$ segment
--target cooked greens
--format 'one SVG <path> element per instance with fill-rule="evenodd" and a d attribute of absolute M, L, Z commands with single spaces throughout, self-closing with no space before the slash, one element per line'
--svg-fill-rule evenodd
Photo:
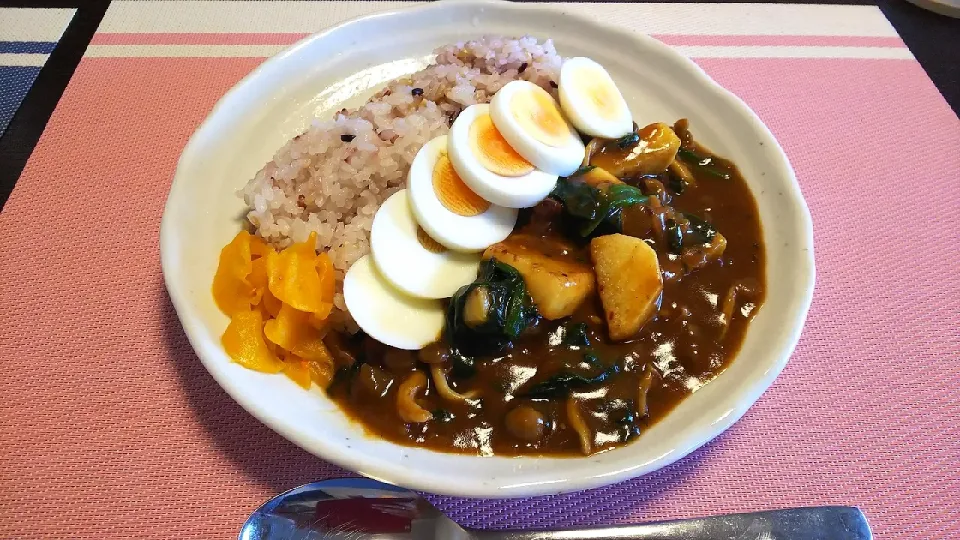
<path fill-rule="evenodd" d="M 680 215 L 689 222 L 686 227 L 681 227 L 676 220 L 671 219 L 667 221 L 667 238 L 671 253 L 679 254 L 683 248 L 698 245 L 708 244 L 712 242 L 717 233 L 716 228 L 712 225 L 698 216 L 687 213 L 681 213 Z"/>
<path fill-rule="evenodd" d="M 462 354 L 468 356 L 493 353 L 503 349 L 511 340 L 516 338 L 537 318 L 537 312 L 527 292 L 522 276 L 513 267 L 493 259 L 488 259 L 481 262 L 477 279 L 473 283 L 461 287 L 452 297 L 446 313 L 447 340 Z M 476 313 L 481 307 L 484 313 Z M 462 358 L 461 365 L 467 361 Z"/>
<path fill-rule="evenodd" d="M 588 347 L 591 345 L 589 337 L 587 333 L 588 329 L 586 323 L 582 322 L 564 325 L 563 328 L 563 333 L 562 344 L 568 347 Z"/>
<path fill-rule="evenodd" d="M 439 408 L 432 411 L 432 416 L 433 420 L 440 422 L 449 422 L 454 419 L 454 414 L 448 410 L 441 408 Z"/>
<path fill-rule="evenodd" d="M 452 367 L 452 372 L 455 377 L 462 379 L 466 379 L 472 377 L 476 372 L 476 361 L 473 357 L 464 355 L 455 349 L 451 351 L 449 356 Z"/>
<path fill-rule="evenodd" d="M 570 175 L 571 178 L 581 176 L 597 168 L 596 166 L 592 165 L 584 165 L 579 168 Z"/>
<path fill-rule="evenodd" d="M 578 232 L 581 237 L 588 237 L 597 232 L 601 224 L 614 231 L 620 231 L 620 210 L 625 207 L 646 202 L 650 199 L 640 189 L 624 183 L 620 184 L 610 183 L 595 187 L 583 182 L 573 180 L 569 178 L 560 178 L 551 195 L 562 203 L 567 213 L 579 222 Z"/>
<path fill-rule="evenodd" d="M 719 168 L 715 163 L 713 157 L 703 156 L 688 149 L 681 148 L 677 153 L 678 157 L 688 164 L 696 166 L 700 171 L 729 181 L 732 177 L 730 173 Z"/>
<path fill-rule="evenodd" d="M 334 375 L 327 394 L 375 434 L 393 442 L 445 452 L 503 456 L 595 454 L 630 443 L 701 385 L 683 382 L 708 381 L 724 370 L 739 346 L 752 316 L 763 303 L 765 282 L 763 235 L 749 188 L 733 163 L 697 144 L 682 121 L 673 129 L 658 122 L 620 138 L 588 140 L 585 160 L 569 167 L 577 171 L 556 181 L 548 197 L 529 208 L 519 209 L 513 230 L 475 256 L 470 276 L 457 284 L 457 293 L 436 303 L 430 335 L 438 340 L 418 350 L 397 349 L 364 334 L 343 341 L 323 339 L 337 366 L 351 366 Z M 310 373 L 314 383 L 325 382 L 329 373 Z M 437 265 L 428 275 L 440 276 L 450 268 Z M 429 231 L 417 230 L 419 242 L 429 240 Z"/>
<path fill-rule="evenodd" d="M 628 134 L 623 136 L 616 140 L 617 146 L 622 149 L 626 149 L 640 141 L 640 136 L 637 132 L 632 132 Z"/>
<path fill-rule="evenodd" d="M 683 245 L 683 230 L 679 225 L 675 219 L 666 219 L 666 236 L 668 245 L 671 253 L 679 254 L 681 252 Z"/>
<path fill-rule="evenodd" d="M 563 372 L 553 376 L 544 381 L 533 385 L 523 393 L 523 397 L 534 399 L 549 399 L 569 396 L 572 391 L 586 388 L 603 383 L 621 371 L 619 363 L 615 363 L 591 377 L 569 372 Z M 587 363 L 596 363 L 596 357 L 592 362 L 584 356 Z"/>
<path fill-rule="evenodd" d="M 617 408 L 617 414 L 611 411 L 610 417 L 614 419 L 619 428 L 617 431 L 620 442 L 627 442 L 633 440 L 641 434 L 642 430 L 639 424 L 640 419 L 634 411 L 634 404 L 632 400 L 627 400 L 622 407 Z"/>
<path fill-rule="evenodd" d="M 712 242 L 717 233 L 716 228 L 711 224 L 695 215 L 688 213 L 683 213 L 684 217 L 689 221 L 690 229 L 690 233 L 695 242 L 703 244 Z"/>

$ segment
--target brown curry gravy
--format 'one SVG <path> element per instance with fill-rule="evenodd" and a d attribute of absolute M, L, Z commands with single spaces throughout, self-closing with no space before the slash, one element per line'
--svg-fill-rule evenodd
<path fill-rule="evenodd" d="M 593 434 L 591 454 L 629 443 L 673 409 L 683 399 L 722 372 L 738 351 L 751 318 L 762 303 L 764 292 L 764 248 L 756 201 L 735 166 L 692 142 L 682 123 L 677 125 L 685 147 L 713 158 L 713 165 L 729 174 L 729 180 L 694 169 L 695 183 L 686 187 L 681 195 L 670 191 L 670 207 L 700 216 L 712 224 L 728 241 L 722 258 L 678 279 L 665 280 L 660 310 L 632 341 L 617 344 L 608 339 L 598 296 L 569 319 L 558 321 L 541 320 L 500 355 L 476 359 L 476 373 L 464 378 L 448 372 L 449 385 L 459 392 L 478 391 L 482 398 L 477 405 L 447 401 L 438 396 L 432 381 L 417 402 L 434 413 L 434 420 L 420 424 L 405 424 L 397 414 L 396 388 L 416 368 L 431 376 L 425 364 L 416 360 L 416 353 L 391 349 L 363 336 L 344 346 L 365 362 L 349 376 L 340 372 L 327 392 L 341 408 L 375 435 L 397 443 L 441 451 L 494 455 L 582 455 L 579 437 L 566 418 L 565 399 L 532 399 L 520 397 L 524 389 L 561 372 L 595 373 L 614 362 L 620 362 L 623 370 L 600 385 L 575 391 L 582 415 Z M 549 246 L 568 245 L 556 255 L 590 261 L 587 245 L 562 236 L 528 210 L 523 218 L 528 222 L 514 231 L 537 243 L 538 237 Z M 543 435 L 536 443 L 518 439 L 505 425 L 506 413 L 524 403 L 541 414 Z M 592 349 L 601 366 L 584 363 L 584 352 L 561 344 L 563 329 L 579 322 L 586 323 Z M 739 283 L 754 291 L 737 302 L 728 328 L 723 332 L 721 304 L 726 294 Z M 647 416 L 637 415 L 640 380 L 652 368 L 652 383 L 646 396 Z M 669 265 L 666 247 L 652 241 L 663 266 Z"/>

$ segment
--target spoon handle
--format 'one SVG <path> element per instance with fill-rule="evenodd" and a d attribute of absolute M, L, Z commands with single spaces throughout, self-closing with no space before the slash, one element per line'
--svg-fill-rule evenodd
<path fill-rule="evenodd" d="M 789 509 L 718 516 L 636 525 L 579 530 L 553 531 L 472 531 L 476 540 L 678 540 L 869 540 L 873 538 L 864 514 L 855 507 L 833 506 Z"/>

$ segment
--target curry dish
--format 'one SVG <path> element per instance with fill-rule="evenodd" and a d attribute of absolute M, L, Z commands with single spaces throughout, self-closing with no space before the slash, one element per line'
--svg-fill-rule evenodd
<path fill-rule="evenodd" d="M 363 334 L 328 334 L 324 340 L 339 368 L 327 392 L 342 409 L 378 436 L 401 444 L 484 455 L 581 455 L 599 452 L 631 442 L 688 396 L 723 371 L 739 349 L 749 323 L 764 300 L 764 248 L 756 203 L 735 165 L 694 142 L 684 119 L 674 125 L 652 124 L 617 140 L 589 140 L 583 168 L 560 180 L 548 199 L 522 212 L 509 238 L 486 249 L 477 280 L 457 291 L 447 304 L 445 329 L 440 340 L 416 352 L 389 347 Z"/>
<path fill-rule="evenodd" d="M 560 58 L 549 39 L 490 37 L 439 48 L 434 65 L 390 83 L 358 110 L 340 110 L 331 121 L 318 121 L 283 147 L 243 190 L 251 230 L 242 230 L 222 249 L 212 288 L 213 300 L 230 320 L 220 340 L 231 361 L 263 373 L 283 374 L 305 390 L 318 387 L 372 435 L 404 445 L 480 455 L 590 455 L 633 442 L 685 398 L 722 372 L 735 356 L 764 298 L 764 248 L 756 203 L 735 165 L 694 141 L 686 121 L 638 126 L 611 73 L 587 57 Z"/>

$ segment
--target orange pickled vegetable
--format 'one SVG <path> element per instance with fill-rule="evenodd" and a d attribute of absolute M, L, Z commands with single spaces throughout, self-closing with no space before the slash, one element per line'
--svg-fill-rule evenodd
<path fill-rule="evenodd" d="M 310 325 L 314 328 L 319 331 L 325 331 L 329 322 L 326 316 L 321 317 L 314 313 L 311 313 L 308 321 Z"/>
<path fill-rule="evenodd" d="M 315 250 L 316 234 L 312 233 L 306 242 L 292 244 L 277 255 L 267 254 L 267 264 L 268 286 L 271 293 L 282 302 L 304 312 L 314 313 L 321 317 L 326 317 L 332 309 L 332 302 L 334 290 L 334 278 L 332 264 L 326 254 L 317 255 Z"/>
<path fill-rule="evenodd" d="M 333 306 L 333 299 L 335 291 L 335 273 L 332 261 L 327 253 L 320 253 L 317 257 L 316 261 L 317 271 L 321 278 L 320 291 L 325 303 L 324 309 L 313 312 L 319 320 L 324 320 L 331 313 Z"/>
<path fill-rule="evenodd" d="M 253 260 L 251 266 L 251 272 L 246 281 L 254 288 L 253 305 L 259 305 L 263 299 L 264 294 L 267 290 L 267 286 L 266 257 L 260 257 Z"/>
<path fill-rule="evenodd" d="M 248 279 L 253 269 L 251 245 L 251 235 L 245 231 L 241 231 L 233 240 L 222 249 L 219 260 L 219 264 L 213 282 L 213 296 L 218 307 L 227 315 L 232 315 L 236 312 L 249 309 L 251 305 L 255 304 L 259 299 L 256 289 Z"/>
<path fill-rule="evenodd" d="M 262 313 L 257 310 L 252 310 L 248 307 L 244 310 L 235 312 L 221 339 L 224 349 L 233 360 L 246 368 L 268 373 L 276 373 L 282 370 L 283 365 L 279 358 L 272 352 L 264 338 Z"/>
<path fill-rule="evenodd" d="M 276 317 L 279 313 L 283 303 L 275 297 L 270 291 L 269 288 L 264 288 L 260 304 L 261 310 L 264 314 L 264 318 L 267 319 Z"/>
<path fill-rule="evenodd" d="M 267 339 L 281 348 L 295 355 L 308 360 L 329 360 L 332 364 L 332 357 L 323 343 L 324 331 L 317 329 L 309 323 L 311 314 L 297 310 L 289 305 L 283 304 L 276 318 L 268 321 L 264 326 L 264 333 Z"/>
<path fill-rule="evenodd" d="M 336 370 L 331 358 L 329 361 L 315 360 L 308 361 L 308 367 L 312 381 L 325 390 L 330 384 L 334 376 Z"/>
<path fill-rule="evenodd" d="M 308 390 L 313 382 L 310 369 L 307 361 L 292 355 L 288 355 L 284 360 L 283 365 L 283 373 L 300 386 Z"/>
<path fill-rule="evenodd" d="M 263 239 L 257 236 L 250 235 L 251 253 L 253 259 L 264 257 L 269 253 L 274 251 Z"/>
<path fill-rule="evenodd" d="M 335 285 L 335 274 L 331 259 L 325 254 L 317 254 L 315 249 L 316 235 L 312 234 L 306 242 L 295 244 L 278 253 L 261 239 L 243 230 L 222 250 L 213 286 L 214 299 L 221 310 L 232 318 L 221 339 L 223 346 L 232 359 L 247 368 L 269 373 L 281 372 L 302 387 L 309 388 L 314 382 L 323 388 L 329 386 L 335 372 L 334 360 L 322 340 L 327 330 L 327 318 L 331 311 Z"/>

